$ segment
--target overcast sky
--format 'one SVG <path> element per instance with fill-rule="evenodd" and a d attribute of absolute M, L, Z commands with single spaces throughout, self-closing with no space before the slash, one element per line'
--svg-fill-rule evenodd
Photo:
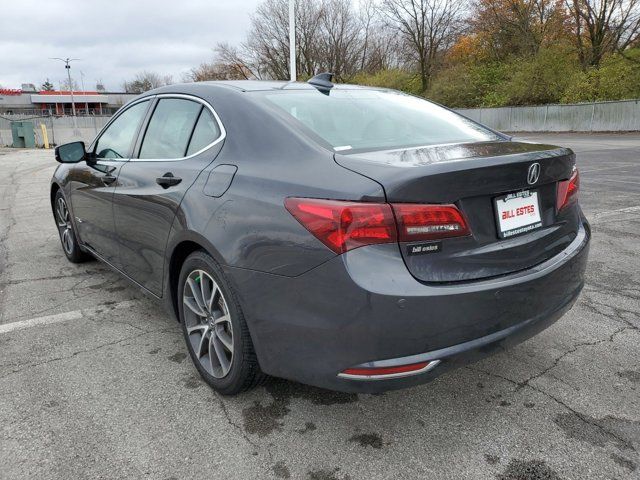
<path fill-rule="evenodd" d="M 102 80 L 108 91 L 120 91 L 124 80 L 132 78 L 139 71 L 148 70 L 163 74 L 171 74 L 176 81 L 191 68 L 212 59 L 212 49 L 217 42 L 224 41 L 234 44 L 243 40 L 249 24 L 249 14 L 253 12 L 260 0 L 10 0 L 1 2 L 0 15 L 0 85 L 5 88 L 20 88 L 21 83 L 34 83 L 38 88 L 48 77 L 57 90 L 61 81 L 67 78 L 63 63 L 48 57 L 81 58 L 73 63 L 71 71 L 74 80 L 81 86 L 81 70 L 84 74 L 84 82 L 86 90 L 95 90 L 96 80 Z"/>

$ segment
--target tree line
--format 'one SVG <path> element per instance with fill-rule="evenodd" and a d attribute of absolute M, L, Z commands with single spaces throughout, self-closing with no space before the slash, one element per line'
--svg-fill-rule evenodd
<path fill-rule="evenodd" d="M 338 81 L 394 88 L 421 95 L 453 107 L 496 106 L 640 98 L 640 0 L 365 0 L 355 3 L 351 0 L 296 0 L 296 66 L 299 80 L 304 80 L 322 71 L 332 72 Z M 289 79 L 289 45 L 288 0 L 264 0 L 253 13 L 245 40 L 239 44 L 218 43 L 212 59 L 192 69 L 183 80 L 192 81 L 235 79 Z M 154 82 L 141 74 L 132 85 L 140 91 L 172 80 L 147 72 Z M 131 82 L 124 86 L 131 90 Z"/>

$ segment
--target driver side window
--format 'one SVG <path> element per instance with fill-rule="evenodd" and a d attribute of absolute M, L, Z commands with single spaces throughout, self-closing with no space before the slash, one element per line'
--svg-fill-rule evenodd
<path fill-rule="evenodd" d="M 124 159 L 129 157 L 138 128 L 143 119 L 149 103 L 148 99 L 132 106 L 119 115 L 107 128 L 102 134 L 96 144 L 95 153 L 97 158 L 112 159 Z"/>

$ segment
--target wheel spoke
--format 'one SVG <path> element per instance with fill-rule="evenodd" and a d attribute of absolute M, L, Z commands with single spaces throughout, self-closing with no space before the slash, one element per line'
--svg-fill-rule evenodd
<path fill-rule="evenodd" d="M 209 342 L 213 345 L 216 356 L 219 362 L 222 369 L 222 376 L 225 376 L 228 372 L 230 368 L 230 362 L 226 355 L 222 344 L 219 339 L 216 335 L 212 335 L 211 342 Z"/>
<path fill-rule="evenodd" d="M 205 332 L 208 327 L 208 325 L 204 324 L 196 324 L 196 325 L 188 327 L 187 328 L 187 333 L 190 335 L 195 332 L 205 330 Z"/>
<path fill-rule="evenodd" d="M 220 327 L 216 327 L 214 333 L 220 341 L 225 348 L 231 353 L 233 353 L 233 342 L 232 338 L 224 329 Z"/>
<path fill-rule="evenodd" d="M 191 276 L 187 277 L 187 282 L 191 290 L 193 297 L 197 304 L 200 309 L 204 312 L 206 312 L 206 307 L 201 295 L 200 287 L 199 287 Z"/>
<path fill-rule="evenodd" d="M 183 299 L 183 304 L 186 306 L 198 316 L 201 317 L 207 317 L 206 312 L 202 309 L 200 307 L 192 297 L 186 297 L 186 295 Z"/>
<path fill-rule="evenodd" d="M 204 326 L 207 327 L 203 330 L 201 338 L 196 353 L 197 358 L 200 359 L 203 355 L 202 350 L 207 338 L 207 334 L 209 330 L 208 326 Z"/>
<path fill-rule="evenodd" d="M 57 203 L 57 208 L 58 226 L 63 227 L 63 226 L 67 226 L 68 223 L 67 218 L 68 214 L 64 200 L 60 198 Z"/>
<path fill-rule="evenodd" d="M 214 358 L 217 358 L 217 355 L 215 355 L 215 350 L 213 346 L 213 341 L 214 335 L 211 335 L 209 345 L 209 361 L 210 373 L 215 376 L 215 370 L 216 366 L 214 363 Z"/>
<path fill-rule="evenodd" d="M 209 295 L 209 289 L 208 285 L 209 281 L 209 276 L 204 273 L 203 271 L 199 271 L 200 285 L 200 291 L 201 295 L 202 303 L 208 313 L 210 313 L 210 309 L 208 301 Z"/>
<path fill-rule="evenodd" d="M 211 294 L 208 301 L 208 308 L 210 312 L 212 312 L 215 299 L 218 296 L 219 288 L 215 282 L 211 282 L 213 283 L 212 285 Z"/>
<path fill-rule="evenodd" d="M 62 243 L 64 248 L 66 252 L 70 254 L 72 252 L 73 248 L 73 244 L 72 233 L 70 229 L 66 228 L 62 233 Z"/>
<path fill-rule="evenodd" d="M 216 319 L 215 319 L 214 323 L 215 325 L 219 325 L 225 323 L 230 323 L 230 316 L 228 315 L 224 315 L 220 317 Z"/>

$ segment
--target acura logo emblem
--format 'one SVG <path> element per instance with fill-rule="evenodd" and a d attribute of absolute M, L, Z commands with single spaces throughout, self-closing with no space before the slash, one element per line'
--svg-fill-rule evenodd
<path fill-rule="evenodd" d="M 529 185 L 533 185 L 534 184 L 538 181 L 540 174 L 540 164 L 538 163 L 534 163 L 532 164 L 531 164 L 528 170 L 527 180 Z"/>

